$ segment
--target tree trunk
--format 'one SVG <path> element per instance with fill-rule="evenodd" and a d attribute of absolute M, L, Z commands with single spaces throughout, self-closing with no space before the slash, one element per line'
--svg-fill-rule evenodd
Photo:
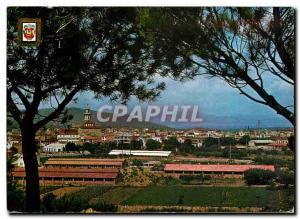
<path fill-rule="evenodd" d="M 40 208 L 40 202 L 39 179 L 38 168 L 37 153 L 36 155 L 37 149 L 35 139 L 35 133 L 33 126 L 28 125 L 28 126 L 24 125 L 22 129 L 22 143 L 23 157 L 25 165 L 26 179 L 26 201 L 25 205 L 26 209 L 26 212 L 39 212 Z"/>
<path fill-rule="evenodd" d="M 289 137 L 288 140 L 288 147 L 289 147 L 291 151 L 295 152 L 295 139 L 294 135 L 293 135 Z"/>

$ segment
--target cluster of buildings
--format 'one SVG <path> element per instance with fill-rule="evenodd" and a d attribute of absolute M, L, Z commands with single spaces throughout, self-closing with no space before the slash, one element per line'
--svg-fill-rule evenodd
<path fill-rule="evenodd" d="M 254 165 L 222 164 L 224 165 L 218 164 L 166 164 L 164 168 L 164 172 L 169 175 L 178 176 L 187 174 L 189 175 L 200 174 L 209 175 L 215 177 L 228 177 L 241 178 L 243 175 L 245 171 L 252 169 L 258 169 L 269 170 L 273 172 L 275 171 L 275 169 L 274 165 Z"/>
<path fill-rule="evenodd" d="M 277 130 L 242 130 L 234 132 L 230 131 L 197 129 L 187 130 L 153 130 L 147 129 L 111 128 L 105 128 L 97 126 L 92 120 L 91 110 L 87 107 L 84 112 L 84 122 L 80 125 L 75 125 L 70 128 L 62 128 L 42 130 L 37 133 L 36 137 L 36 141 L 39 146 L 39 152 L 51 153 L 62 152 L 65 150 L 65 145 L 70 142 L 78 145 L 82 145 L 85 143 L 97 143 L 114 142 L 117 144 L 123 143 L 128 144 L 133 140 L 140 140 L 142 144 L 141 150 L 146 148 L 146 143 L 148 139 L 151 139 L 160 142 L 171 137 L 176 137 L 180 144 L 190 139 L 194 147 L 202 147 L 205 139 L 209 137 L 214 138 L 231 137 L 238 140 L 244 136 L 248 136 L 255 140 L 250 140 L 247 145 L 242 146 L 252 149 L 257 149 L 261 148 L 267 150 L 281 150 L 287 146 L 288 142 L 288 137 L 294 134 L 293 129 Z M 17 129 L 7 133 L 8 148 L 13 147 L 20 153 L 22 152 L 21 143 L 21 134 Z"/>
<path fill-rule="evenodd" d="M 103 128 L 96 125 L 92 120 L 91 111 L 87 108 L 84 112 L 84 123 L 67 129 L 61 128 L 42 130 L 37 133 L 36 140 L 39 149 L 38 153 L 42 153 L 49 157 L 59 155 L 57 154 L 68 155 L 65 151 L 66 144 L 71 142 L 77 145 L 82 145 L 85 143 L 99 143 L 110 142 L 130 144 L 132 140 L 140 140 L 142 145 L 140 150 L 117 150 L 113 149 L 108 153 L 109 159 L 83 158 L 49 158 L 43 165 L 39 167 L 39 174 L 41 185 L 58 184 L 115 184 L 118 176 L 119 170 L 131 164 L 130 161 L 131 156 L 137 158 L 149 158 L 143 164 L 144 167 L 152 167 L 156 165 L 160 165 L 162 159 L 170 158 L 172 152 L 159 150 L 146 150 L 146 141 L 150 139 L 160 142 L 171 137 L 176 137 L 179 142 L 183 143 L 187 140 L 191 140 L 193 146 L 201 148 L 205 139 L 210 137 L 219 139 L 225 137 L 231 137 L 238 140 L 245 136 L 249 136 L 251 140 L 245 145 L 237 145 L 236 148 L 241 148 L 271 150 L 281 150 L 287 147 L 289 137 L 294 134 L 293 129 L 279 130 L 241 130 L 236 132 L 198 129 L 186 130 L 153 130 L 147 129 L 111 128 Z M 206 174 L 221 177 L 242 177 L 244 172 L 249 169 L 265 169 L 274 171 L 274 166 L 270 165 L 216 164 L 207 164 L 173 163 L 171 162 L 164 165 L 162 169 L 162 174 L 168 175 L 179 176 L 185 174 Z M 25 181 L 25 176 L 24 163 L 22 157 L 22 142 L 21 133 L 17 130 L 13 130 L 7 134 L 7 147 L 8 151 L 15 151 L 13 164 L 15 168 L 12 173 L 13 177 L 23 184 Z M 129 156 L 129 162 L 124 158 Z"/>
<path fill-rule="evenodd" d="M 68 158 L 50 158 L 45 162 L 44 166 L 39 168 L 39 176 L 41 185 L 62 185 L 67 184 L 78 185 L 101 184 L 115 184 L 119 169 L 124 167 L 125 163 L 125 159 L 108 159 Z M 21 184 L 24 184 L 26 179 L 25 169 L 20 167 L 13 169 L 12 173 L 12 177 Z"/>
<path fill-rule="evenodd" d="M 125 159 L 115 158 L 110 159 L 80 158 L 49 158 L 42 167 L 39 168 L 39 177 L 41 186 L 52 185 L 80 185 L 113 184 L 117 183 L 119 170 L 133 164 Z M 259 169 L 275 171 L 275 167 L 272 165 L 252 165 L 230 164 L 201 164 L 179 163 L 167 163 L 163 165 L 163 171 L 160 172 L 161 175 L 170 175 L 175 177 L 179 177 L 182 175 L 198 175 L 196 174 L 208 175 L 215 178 L 225 178 L 229 177 L 238 178 L 242 178 L 245 171 L 252 169 Z M 26 182 L 25 168 L 16 167 L 12 172 L 12 176 L 18 183 L 23 184 Z M 165 157 L 165 155 L 157 153 L 149 154 L 145 150 L 144 154 L 137 154 L 134 156 L 159 157 Z M 144 167 L 153 167 L 154 165 L 161 164 L 159 161 L 148 161 L 144 163 Z M 165 152 L 167 155 L 169 152 Z"/>

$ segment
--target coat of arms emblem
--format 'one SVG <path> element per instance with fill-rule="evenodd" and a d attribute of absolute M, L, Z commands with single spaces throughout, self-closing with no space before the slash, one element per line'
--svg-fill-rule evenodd
<path fill-rule="evenodd" d="M 18 23 L 19 37 L 18 36 L 20 44 L 24 46 L 38 46 L 41 40 L 41 20 L 38 18 L 20 18 Z"/>
<path fill-rule="evenodd" d="M 22 26 L 23 26 L 22 29 L 23 27 L 22 34 L 22 41 L 28 41 L 35 42 L 36 40 L 36 23 L 23 23 Z"/>

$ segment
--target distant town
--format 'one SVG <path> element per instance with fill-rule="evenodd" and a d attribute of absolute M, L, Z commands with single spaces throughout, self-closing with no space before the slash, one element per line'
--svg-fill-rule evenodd
<path fill-rule="evenodd" d="M 273 172 L 277 169 L 288 171 L 293 171 L 293 162 L 288 157 L 292 157 L 289 147 L 289 137 L 294 135 L 294 129 L 283 129 L 279 130 L 261 129 L 230 131 L 198 129 L 182 130 L 164 130 L 143 128 L 139 129 L 125 128 L 104 128 L 96 125 L 92 118 L 91 109 L 85 108 L 82 123 L 66 128 L 50 128 L 39 131 L 36 136 L 38 147 L 39 174 L 41 186 L 71 186 L 96 185 L 123 185 L 146 186 L 154 183 L 152 177 L 173 180 L 185 180 L 196 183 L 214 185 L 243 185 L 245 181 L 245 173 L 250 170 L 255 169 Z M 25 182 L 25 172 L 22 151 L 22 138 L 19 130 L 13 129 L 7 133 L 7 153 L 12 166 L 12 178 L 22 186 Z M 133 168 L 138 168 L 146 178 L 152 176 L 147 180 L 139 180 L 135 177 L 130 175 Z M 267 155 L 278 155 L 288 158 L 288 162 L 279 164 Z M 229 183 L 225 179 L 234 179 Z"/>

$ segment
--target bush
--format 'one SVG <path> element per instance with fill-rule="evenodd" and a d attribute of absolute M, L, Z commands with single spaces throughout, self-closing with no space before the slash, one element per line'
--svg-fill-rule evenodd
<path fill-rule="evenodd" d="M 245 179 L 247 184 L 250 185 L 267 185 L 272 183 L 272 181 L 275 177 L 275 173 L 269 170 L 255 169 L 251 169 L 246 171 L 245 170 L 244 177 Z"/>
<path fill-rule="evenodd" d="M 166 185 L 170 186 L 182 184 L 182 181 L 180 179 L 170 176 L 161 176 L 157 181 L 156 183 L 159 185 L 163 185 L 166 186 Z"/>
<path fill-rule="evenodd" d="M 143 146 L 143 141 L 141 140 L 132 140 L 130 144 L 131 149 L 134 150 L 140 150 Z"/>
<path fill-rule="evenodd" d="M 80 147 L 77 147 L 75 143 L 71 142 L 68 142 L 65 146 L 65 151 L 79 151 L 80 149 Z"/>
<path fill-rule="evenodd" d="M 282 171 L 278 171 L 277 174 L 276 181 L 281 184 L 289 185 L 289 184 L 293 185 L 295 180 L 294 177 L 294 173 L 292 172 Z"/>
<path fill-rule="evenodd" d="M 48 212 L 55 212 L 55 199 L 56 199 L 55 195 L 51 194 L 53 193 L 49 193 L 45 195 L 42 200 L 42 204 L 44 208 L 44 210 L 43 211 L 47 213 Z"/>
<path fill-rule="evenodd" d="M 21 190 L 16 189 L 12 190 L 8 189 L 7 192 L 7 207 L 8 211 L 15 211 L 22 212 L 26 209 L 24 209 L 25 195 Z"/>
<path fill-rule="evenodd" d="M 254 159 L 255 163 L 262 164 L 273 165 L 278 168 L 281 167 L 287 167 L 291 170 L 295 169 L 294 168 L 294 160 L 290 159 L 275 158 L 271 156 L 259 156 Z"/>
<path fill-rule="evenodd" d="M 148 139 L 146 143 L 146 146 L 148 150 L 156 150 L 161 148 L 161 143 L 158 141 L 152 139 Z"/>
<path fill-rule="evenodd" d="M 106 186 L 89 186 L 77 192 L 75 192 L 69 195 L 64 195 L 63 197 L 59 198 L 55 197 L 54 195 L 50 193 L 44 196 L 42 203 L 43 211 L 47 213 L 61 213 L 76 212 L 80 212 L 89 208 L 97 207 L 98 208 L 94 210 L 100 210 L 102 207 L 102 212 L 106 209 L 110 209 L 108 211 L 112 210 L 112 208 L 111 208 L 104 203 L 102 203 L 102 205 L 97 206 L 93 206 L 93 205 L 89 203 L 89 200 L 97 196 L 99 196 L 103 194 L 111 188 L 112 187 Z"/>
<path fill-rule="evenodd" d="M 14 211 L 23 212 L 24 210 L 25 194 L 23 190 L 18 186 L 16 181 L 14 181 L 12 175 L 11 176 L 11 171 L 13 166 L 11 164 L 11 159 L 7 159 L 7 166 L 6 164 L 7 170 L 7 207 L 8 211 Z"/>
<path fill-rule="evenodd" d="M 210 180 L 211 178 L 211 177 L 207 175 L 202 174 L 200 175 L 181 175 L 180 178 L 182 180 L 188 182 L 195 180 L 205 182 L 203 181 Z"/>
<path fill-rule="evenodd" d="M 139 166 L 137 167 L 142 166 L 143 166 L 143 162 L 141 160 L 137 159 L 133 159 L 132 162 L 133 167 L 134 166 Z"/>

